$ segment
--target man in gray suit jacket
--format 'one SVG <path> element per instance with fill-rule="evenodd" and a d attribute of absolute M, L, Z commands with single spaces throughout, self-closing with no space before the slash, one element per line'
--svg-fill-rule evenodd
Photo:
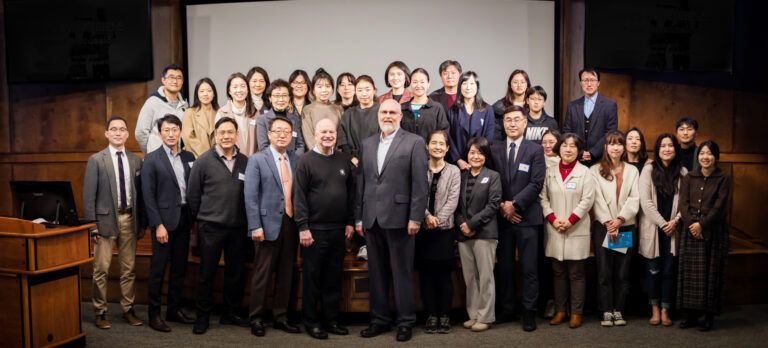
<path fill-rule="evenodd" d="M 370 288 L 370 303 L 371 325 L 360 333 L 362 337 L 373 337 L 390 330 L 391 318 L 389 303 L 389 278 L 393 276 L 394 284 L 395 306 L 398 316 L 395 323 L 398 327 L 397 341 L 408 341 L 411 337 L 411 331 L 416 318 L 413 270 L 413 262 L 415 241 L 414 236 L 419 230 L 425 214 L 428 187 L 427 180 L 427 156 L 424 139 L 420 136 L 401 130 L 399 126 L 402 115 L 400 105 L 390 98 L 380 105 L 378 117 L 381 133 L 363 140 L 361 161 L 358 172 L 358 199 L 356 216 L 358 233 L 365 236 L 368 245 Z"/>
<path fill-rule="evenodd" d="M 91 156 L 87 163 L 83 193 L 85 219 L 98 221 L 90 231 L 94 245 L 93 290 L 92 300 L 96 314 L 95 324 L 98 328 L 107 329 L 111 327 L 106 315 L 107 309 L 107 275 L 112 258 L 113 245 L 117 242 L 120 267 L 121 306 L 123 310 L 123 317 L 130 325 L 138 326 L 143 324 L 135 315 L 133 309 L 135 289 L 135 274 L 134 269 L 137 240 L 145 234 L 139 215 L 143 209 L 142 200 L 140 196 L 140 173 L 143 160 L 123 147 L 128 136 L 127 122 L 122 117 L 111 117 L 106 124 L 105 136 L 109 142 L 109 147 Z"/>
<path fill-rule="evenodd" d="M 300 328 L 289 323 L 285 316 L 290 300 L 298 240 L 298 234 L 294 220 L 291 198 L 293 175 L 298 159 L 293 151 L 286 150 L 292 139 L 292 122 L 284 117 L 278 116 L 269 121 L 269 132 L 270 146 L 250 156 L 245 173 L 245 204 L 248 223 L 248 234 L 254 242 L 254 256 L 252 282 L 250 297 L 250 318 L 252 335 L 264 337 L 265 331 L 263 323 L 267 299 L 267 290 L 271 273 L 275 271 L 275 294 L 272 306 L 274 320 L 274 328 L 290 333 L 298 333 Z"/>

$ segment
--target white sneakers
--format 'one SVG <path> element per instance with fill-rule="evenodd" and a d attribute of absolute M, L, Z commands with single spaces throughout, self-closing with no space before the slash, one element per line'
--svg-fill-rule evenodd
<path fill-rule="evenodd" d="M 627 324 L 626 320 L 624 320 L 620 311 L 614 311 L 613 313 L 613 317 L 614 325 L 619 326 L 626 326 Z"/>
<path fill-rule="evenodd" d="M 463 323 L 463 327 L 467 329 L 471 329 L 474 332 L 479 332 L 488 330 L 490 328 L 489 324 L 479 322 L 475 319 L 471 319 Z"/>
<path fill-rule="evenodd" d="M 612 312 L 604 312 L 603 317 L 601 321 L 601 326 L 607 327 L 611 327 L 614 326 L 614 322 L 613 321 L 614 317 Z"/>
<path fill-rule="evenodd" d="M 623 317 L 620 311 L 614 311 L 612 312 L 604 312 L 601 322 L 601 325 L 605 327 L 619 326 L 623 326 L 628 325 L 626 321 Z"/>

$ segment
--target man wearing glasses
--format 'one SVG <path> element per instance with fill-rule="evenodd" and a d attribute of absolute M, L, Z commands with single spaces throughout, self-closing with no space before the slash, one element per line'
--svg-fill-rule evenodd
<path fill-rule="evenodd" d="M 188 105 L 180 93 L 183 85 L 183 75 L 182 68 L 174 64 L 166 66 L 163 70 L 162 86 L 151 94 L 142 107 L 139 114 L 135 131 L 135 137 L 140 146 L 141 150 L 145 155 L 159 148 L 163 143 L 159 136 L 157 128 L 158 120 L 168 114 L 176 115 L 179 119 L 183 119 L 183 115 Z"/>
<path fill-rule="evenodd" d="M 298 157 L 305 152 L 305 146 L 302 134 L 301 119 L 295 111 L 291 110 L 290 105 L 292 99 L 291 88 L 287 81 L 280 79 L 271 82 L 266 91 L 266 95 L 269 98 L 272 108 L 258 117 L 257 122 L 257 129 L 258 149 L 266 149 L 270 144 L 270 139 L 268 136 L 268 127 L 272 119 L 278 116 L 286 117 L 291 121 L 293 129 L 290 142 L 286 149 L 288 151 L 293 151 Z"/>
<path fill-rule="evenodd" d="M 161 317 L 162 287 L 166 267 L 170 258 L 170 270 L 168 288 L 166 320 L 188 324 L 193 324 L 194 320 L 186 316 L 181 309 L 181 294 L 186 269 L 188 249 L 190 237 L 191 219 L 186 197 L 186 189 L 190 171 L 195 158 L 192 153 L 181 149 L 179 142 L 181 135 L 182 121 L 174 115 L 168 114 L 158 120 L 159 135 L 163 142 L 161 147 L 145 156 L 142 172 L 143 183 L 142 190 L 151 232 L 152 256 L 148 285 L 149 299 L 149 324 L 151 328 L 163 332 L 171 332 L 170 328 Z"/>
<path fill-rule="evenodd" d="M 596 69 L 588 67 L 579 71 L 580 84 L 585 96 L 568 103 L 566 117 L 563 129 L 564 133 L 574 133 L 580 135 L 587 145 L 580 160 L 584 164 L 588 166 L 599 161 L 602 157 L 604 145 L 604 135 L 608 132 L 617 129 L 618 123 L 617 104 L 612 100 L 598 94 L 598 90 L 600 82 L 600 74 Z"/>

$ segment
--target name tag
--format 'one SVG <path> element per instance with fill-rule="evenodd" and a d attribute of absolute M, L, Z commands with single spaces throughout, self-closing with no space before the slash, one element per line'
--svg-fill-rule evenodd
<path fill-rule="evenodd" d="M 577 189 L 577 184 L 579 183 L 571 181 L 573 182 L 570 182 L 566 183 L 566 189 L 574 190 Z"/>
<path fill-rule="evenodd" d="M 481 126 L 484 125 L 484 119 L 480 119 Z"/>
<path fill-rule="evenodd" d="M 139 177 L 140 175 L 140 171 L 136 171 L 135 174 L 136 177 Z"/>
<path fill-rule="evenodd" d="M 487 184 L 489 181 L 489 177 L 484 177 L 481 181 L 480 183 L 483 184 Z"/>
<path fill-rule="evenodd" d="M 252 126 L 256 126 L 256 119 L 251 119 L 249 123 L 251 127 Z"/>
<path fill-rule="evenodd" d="M 519 165 L 519 169 L 517 170 L 525 172 L 529 172 L 529 166 L 528 164 L 520 163 Z"/>
<path fill-rule="evenodd" d="M 191 161 L 189 163 L 188 161 L 188 165 L 191 169 L 192 168 L 194 163 L 195 162 Z"/>
<path fill-rule="evenodd" d="M 245 177 L 244 173 L 238 173 L 238 179 L 242 181 L 245 181 Z"/>
<path fill-rule="evenodd" d="M 298 132 L 294 131 L 293 130 L 292 135 L 295 139 L 297 137 L 297 133 Z"/>

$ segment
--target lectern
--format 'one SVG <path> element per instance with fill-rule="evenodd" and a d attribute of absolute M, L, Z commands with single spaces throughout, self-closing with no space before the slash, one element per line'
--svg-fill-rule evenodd
<path fill-rule="evenodd" d="M 79 273 L 80 265 L 92 261 L 89 251 L 89 235 L 88 230 L 93 224 L 71 227 L 47 228 L 43 225 L 20 219 L 0 217 L 0 336 L 2 340 L 0 347 L 40 347 L 85 342 L 85 333 L 82 328 L 81 315 L 80 279 Z"/>

